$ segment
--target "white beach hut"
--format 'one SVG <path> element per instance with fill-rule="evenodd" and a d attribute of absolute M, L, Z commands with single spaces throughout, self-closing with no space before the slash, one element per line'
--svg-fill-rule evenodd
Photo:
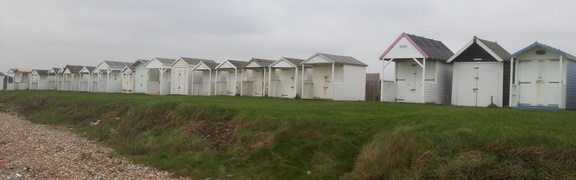
<path fill-rule="evenodd" d="M 576 57 L 565 52 L 547 45 L 536 42 L 509 56 L 512 65 L 510 68 L 511 83 L 510 88 L 510 107 L 531 107 L 561 109 L 576 109 Z"/>
<path fill-rule="evenodd" d="M 94 77 L 92 73 L 93 73 L 96 67 L 92 66 L 85 66 L 80 70 L 79 77 L 79 91 L 86 92 L 91 92 L 92 87 L 93 83 L 93 77 Z"/>
<path fill-rule="evenodd" d="M 454 53 L 441 42 L 436 40 L 405 33 L 402 33 L 379 58 L 383 63 L 383 69 L 381 74 L 385 74 L 384 69 L 393 62 L 395 62 L 395 78 L 393 82 L 382 81 L 381 86 L 381 101 L 392 102 L 425 103 L 447 104 L 451 102 L 452 78 L 452 65 L 446 62 Z"/>
<path fill-rule="evenodd" d="M 358 101 L 365 101 L 366 69 L 367 65 L 360 61 L 352 57 L 320 53 L 316 53 L 301 64 L 304 66 L 303 71 L 304 75 L 307 69 L 313 69 L 311 81 L 307 82 L 306 76 L 302 76 L 303 89 L 302 92 L 302 99 L 320 99 L 335 100 Z"/>
<path fill-rule="evenodd" d="M 79 89 L 80 75 L 80 71 L 83 67 L 84 66 L 76 65 L 67 65 L 64 69 L 62 73 L 63 78 L 62 89 L 62 90 L 67 91 L 78 91 Z"/>
<path fill-rule="evenodd" d="M 231 60 L 227 60 L 216 67 L 216 78 L 215 91 L 216 89 L 215 95 L 225 95 L 232 96 L 239 95 L 240 91 L 239 90 L 242 78 L 241 77 L 241 68 L 248 62 L 243 61 Z"/>
<path fill-rule="evenodd" d="M 30 75 L 30 90 L 45 90 L 49 87 L 47 87 L 48 81 L 48 70 L 33 69 Z"/>
<path fill-rule="evenodd" d="M 146 85 L 146 89 L 145 94 L 154 94 L 165 95 L 170 94 L 171 74 L 171 69 L 172 65 L 177 59 L 159 58 L 155 58 L 147 62 L 146 66 L 147 78 Z"/>
<path fill-rule="evenodd" d="M 509 99 L 509 62 L 507 58 L 510 54 L 497 43 L 481 39 L 475 37 L 446 62 L 453 63 L 452 97 L 451 99 L 452 105 L 461 106 L 465 106 L 486 107 L 490 105 L 494 105 L 500 107 L 507 106 Z"/>
<path fill-rule="evenodd" d="M 30 87 L 30 81 L 29 83 L 30 78 L 30 74 L 32 71 L 32 69 L 11 69 L 6 73 L 13 75 L 13 90 L 28 90 Z"/>
<path fill-rule="evenodd" d="M 196 74 L 196 72 L 200 72 L 200 76 L 196 76 L 193 80 L 193 88 L 192 95 L 202 95 L 209 96 L 214 95 L 215 90 L 216 74 L 216 69 L 215 69 L 219 64 L 213 61 L 202 61 L 191 70 Z"/>
<path fill-rule="evenodd" d="M 5 74 L 1 72 L 0 73 L 0 90 L 7 90 L 7 82 L 6 78 L 7 79 Z"/>
<path fill-rule="evenodd" d="M 257 58 L 253 58 L 245 64 L 242 68 L 242 81 L 240 85 L 240 95 L 245 96 L 260 96 L 258 97 L 266 96 L 268 92 L 267 88 L 268 84 L 269 71 L 268 66 L 275 62 L 274 60 L 262 59 Z"/>
<path fill-rule="evenodd" d="M 122 92 L 122 75 L 121 71 L 123 70 L 126 65 L 130 65 L 133 64 L 129 62 L 111 61 L 102 61 L 96 68 L 98 72 L 98 87 L 97 91 L 99 92 L 118 93 Z"/>
<path fill-rule="evenodd" d="M 59 72 L 61 68 L 52 68 L 48 70 L 48 74 L 47 81 L 48 81 L 47 88 L 49 90 L 57 90 L 57 85 L 58 83 L 57 78 L 58 72 Z"/>
<path fill-rule="evenodd" d="M 300 77 L 299 73 L 302 69 L 301 63 L 304 62 L 304 59 L 300 59 L 283 57 L 273 63 L 269 67 L 270 71 L 268 92 L 268 97 L 289 98 L 294 98 L 299 97 L 302 91 L 302 78 L 298 78 Z M 307 74 L 311 76 L 311 73 Z"/>
<path fill-rule="evenodd" d="M 201 78 L 202 72 L 198 71 L 196 74 L 192 69 L 197 66 L 200 62 L 205 61 L 214 61 L 203 59 L 195 58 L 181 57 L 175 61 L 172 65 L 172 73 L 171 77 L 172 77 L 170 93 L 180 95 L 192 95 L 194 90 L 194 79 Z"/>

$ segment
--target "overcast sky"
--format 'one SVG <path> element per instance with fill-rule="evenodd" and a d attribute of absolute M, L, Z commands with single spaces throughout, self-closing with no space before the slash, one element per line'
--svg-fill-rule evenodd
<path fill-rule="evenodd" d="M 439 40 L 446 44 L 455 53 L 475 36 L 497 42 L 512 54 L 536 41 L 561 49 L 571 54 L 576 54 L 576 1 L 564 0 L 410 0 L 397 1 L 379 0 L 197 0 L 190 1 L 178 0 L 97 0 L 89 1 L 67 0 L 0 0 L 0 71 L 5 73 L 11 68 L 46 69 L 53 67 L 62 67 L 67 64 L 95 66 L 104 60 L 133 62 L 138 59 L 150 59 L 154 57 L 172 58 L 187 57 L 210 59 L 220 62 L 230 59 L 247 61 L 253 57 L 277 60 L 282 57 L 307 58 L 318 52 L 351 56 L 369 65 L 368 72 L 379 72 L 382 66 L 378 58 L 402 32 Z"/>

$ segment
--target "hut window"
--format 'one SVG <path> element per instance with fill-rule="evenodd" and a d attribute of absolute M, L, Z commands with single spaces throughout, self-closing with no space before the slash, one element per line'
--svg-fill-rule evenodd
<path fill-rule="evenodd" d="M 481 61 L 483 59 L 481 58 L 475 58 L 472 60 L 477 61 Z"/>
<path fill-rule="evenodd" d="M 546 54 L 546 50 L 538 50 L 534 53 L 538 55 L 542 55 Z"/>

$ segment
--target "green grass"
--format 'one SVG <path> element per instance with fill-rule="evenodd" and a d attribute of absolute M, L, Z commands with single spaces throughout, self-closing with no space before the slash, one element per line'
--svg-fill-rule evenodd
<path fill-rule="evenodd" d="M 34 122 L 59 125 L 73 125 L 76 131 L 91 139 L 104 142 L 117 150 L 120 156 L 125 156 L 135 161 L 173 172 L 178 176 L 188 176 L 196 178 L 224 178 L 231 175 L 234 179 L 544 179 L 571 179 L 576 178 L 576 137 L 573 132 L 576 127 L 576 111 L 497 108 L 476 108 L 435 105 L 369 102 L 348 102 L 217 96 L 153 96 L 129 94 L 112 94 L 44 91 L 0 91 L 0 103 L 5 103 L 1 108 L 13 106 Z M 97 120 L 101 120 L 101 124 L 90 126 Z"/>

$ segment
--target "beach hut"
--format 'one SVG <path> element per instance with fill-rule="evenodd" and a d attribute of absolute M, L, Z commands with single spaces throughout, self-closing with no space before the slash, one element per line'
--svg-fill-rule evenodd
<path fill-rule="evenodd" d="M 289 98 L 295 98 L 300 96 L 302 89 L 301 87 L 302 83 L 302 78 L 299 78 L 299 73 L 302 69 L 301 63 L 304 62 L 304 59 L 300 59 L 283 57 L 273 63 L 269 67 L 270 75 L 268 78 L 269 83 L 268 92 L 268 97 Z"/>
<path fill-rule="evenodd" d="M 531 107 L 561 109 L 576 109 L 576 57 L 556 48 L 540 43 L 536 42 L 510 55 L 511 66 L 510 71 L 511 80 L 510 91 L 510 107 Z"/>
<path fill-rule="evenodd" d="M 48 70 L 48 74 L 47 81 L 48 81 L 47 88 L 49 90 L 57 90 L 57 85 L 58 83 L 57 78 L 57 74 L 60 70 L 62 68 L 52 68 Z"/>
<path fill-rule="evenodd" d="M 243 61 L 231 60 L 227 60 L 216 67 L 216 74 L 215 95 L 225 95 L 232 96 L 239 95 L 240 91 L 239 89 L 242 80 L 241 75 L 241 68 L 248 62 Z"/>
<path fill-rule="evenodd" d="M 79 91 L 86 92 L 92 92 L 93 79 L 94 75 L 93 74 L 95 71 L 96 67 L 92 66 L 85 66 L 80 70 L 79 77 Z"/>
<path fill-rule="evenodd" d="M 64 87 L 64 72 L 66 68 L 67 67 L 62 67 L 64 68 L 59 68 L 59 69 L 56 73 L 56 90 L 61 91 L 67 90 Z"/>
<path fill-rule="evenodd" d="M 170 94 L 171 74 L 171 68 L 172 64 L 177 60 L 175 59 L 161 58 L 155 58 L 151 60 L 146 64 L 147 79 L 146 84 L 146 89 L 145 94 L 154 94 L 165 95 Z"/>
<path fill-rule="evenodd" d="M 135 71 L 135 67 L 130 64 L 131 65 L 126 65 L 121 72 L 122 74 L 122 93 L 131 93 L 133 92 L 134 84 L 134 80 L 133 75 Z"/>
<path fill-rule="evenodd" d="M 418 36 L 412 34 L 402 33 L 382 54 L 379 58 L 383 63 L 383 68 L 381 74 L 385 74 L 384 69 L 393 62 L 395 63 L 395 78 L 393 82 L 387 82 L 383 81 L 381 84 L 381 101 L 388 102 L 428 103 L 447 104 L 451 103 L 452 77 L 452 65 L 446 62 L 454 53 L 449 49 L 440 41 Z"/>
<path fill-rule="evenodd" d="M 205 61 L 209 61 L 214 62 L 210 60 L 195 58 L 181 57 L 175 61 L 172 65 L 172 70 L 171 68 L 172 76 L 170 93 L 180 95 L 189 95 L 193 94 L 194 86 L 194 79 L 201 78 L 202 72 L 198 71 L 199 72 L 194 73 L 192 69 L 197 66 L 200 62 Z"/>
<path fill-rule="evenodd" d="M 78 91 L 79 89 L 80 71 L 83 67 L 84 66 L 76 65 L 67 65 L 64 69 L 62 73 L 63 80 L 62 87 L 63 85 L 62 90 L 67 91 Z"/>
<path fill-rule="evenodd" d="M 266 96 L 268 92 L 266 87 L 268 86 L 269 69 L 267 68 L 276 61 L 272 60 L 255 58 L 253 58 L 245 64 L 242 68 L 242 72 L 241 77 L 242 80 L 240 86 L 240 95 L 245 96 L 257 96 L 259 97 Z"/>
<path fill-rule="evenodd" d="M 47 87 L 48 81 L 48 70 L 33 69 L 30 75 L 30 90 L 45 90 L 49 87 Z"/>
<path fill-rule="evenodd" d="M 6 90 L 7 88 L 7 82 L 5 77 L 7 76 L 4 73 L 0 72 L 0 90 Z"/>
<path fill-rule="evenodd" d="M 30 74 L 32 71 L 32 69 L 10 69 L 8 72 L 8 74 L 12 74 L 14 79 L 13 86 L 13 90 L 29 90 L 30 86 Z"/>
<path fill-rule="evenodd" d="M 202 95 L 209 96 L 214 95 L 215 89 L 216 71 L 215 67 L 216 68 L 219 64 L 213 61 L 202 61 L 191 70 L 195 73 L 199 72 L 200 76 L 196 76 L 193 80 L 193 88 L 192 95 Z"/>
<path fill-rule="evenodd" d="M 310 81 L 306 84 L 306 76 L 302 76 L 303 80 L 302 92 L 302 99 L 317 99 L 336 100 L 359 101 L 365 101 L 365 89 L 366 69 L 367 65 L 360 61 L 352 57 L 348 56 L 335 55 L 322 53 L 317 53 L 302 62 L 303 68 L 303 73 L 306 73 L 306 69 L 313 69 Z M 309 89 L 306 92 L 305 89 Z"/>
<path fill-rule="evenodd" d="M 150 60 L 146 60 L 140 59 L 135 61 L 132 65 L 134 67 L 133 78 L 133 93 L 144 93 L 146 92 L 146 88 L 148 76 L 146 65 Z"/>
<path fill-rule="evenodd" d="M 507 106 L 509 99 L 509 63 L 508 59 L 509 53 L 497 43 L 475 37 L 469 42 L 457 53 L 447 60 L 448 63 L 453 63 L 453 72 L 452 89 L 451 104 L 458 106 L 465 106 L 486 107 L 490 105 L 494 105 L 500 107 Z"/>
<path fill-rule="evenodd" d="M 104 60 L 96 68 L 98 72 L 98 87 L 97 91 L 99 92 L 118 93 L 122 92 L 122 75 L 121 71 L 125 68 L 126 65 L 130 65 L 133 63 L 128 62 L 112 61 L 108 61 Z"/>

